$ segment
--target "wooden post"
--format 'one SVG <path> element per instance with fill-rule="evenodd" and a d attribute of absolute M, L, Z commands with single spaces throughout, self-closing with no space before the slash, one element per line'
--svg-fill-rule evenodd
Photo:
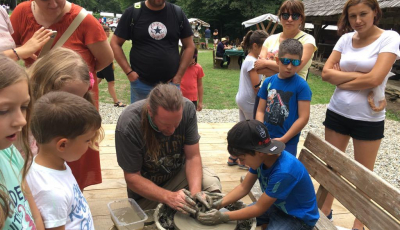
<path fill-rule="evenodd" d="M 268 31 L 272 24 L 272 21 L 269 21 L 269 22 L 266 29 L 265 30 L 268 34 Z"/>
<path fill-rule="evenodd" d="M 264 26 L 263 22 L 260 22 L 262 29 L 265 30 L 265 26 Z"/>
<path fill-rule="evenodd" d="M 259 24 L 256 24 L 257 30 L 260 30 L 260 28 Z"/>
<path fill-rule="evenodd" d="M 274 34 L 274 32 L 276 28 L 279 23 L 277 22 L 276 22 L 270 34 L 270 35 Z"/>

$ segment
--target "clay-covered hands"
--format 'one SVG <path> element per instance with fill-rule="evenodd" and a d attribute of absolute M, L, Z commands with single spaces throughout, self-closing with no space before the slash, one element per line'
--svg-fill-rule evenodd
<path fill-rule="evenodd" d="M 197 217 L 197 220 L 201 223 L 205 225 L 217 225 L 219 224 L 228 222 L 230 219 L 228 215 L 221 212 L 215 209 L 214 209 L 204 213 L 199 213 Z"/>
<path fill-rule="evenodd" d="M 207 209 L 210 209 L 213 202 L 212 198 L 209 196 L 203 191 L 196 193 L 194 197 L 196 201 L 198 201 L 204 205 Z"/>
<path fill-rule="evenodd" d="M 195 215 L 197 211 L 196 210 L 196 205 L 195 201 L 191 198 L 191 194 L 188 190 L 184 189 L 183 189 L 176 192 L 173 192 L 173 196 L 170 198 L 166 204 L 173 209 L 187 215 L 191 214 Z"/>

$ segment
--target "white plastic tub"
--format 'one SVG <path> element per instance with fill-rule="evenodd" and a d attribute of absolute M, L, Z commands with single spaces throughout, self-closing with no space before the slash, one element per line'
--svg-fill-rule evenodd
<path fill-rule="evenodd" d="M 108 207 L 111 214 L 111 217 L 117 229 L 122 230 L 140 230 L 144 228 L 144 223 L 148 217 L 134 200 L 130 198 L 119 200 L 108 203 Z"/>

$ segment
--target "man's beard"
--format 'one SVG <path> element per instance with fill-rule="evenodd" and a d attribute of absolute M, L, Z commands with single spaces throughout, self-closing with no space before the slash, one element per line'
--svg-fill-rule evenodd
<path fill-rule="evenodd" d="M 165 0 L 147 0 L 150 5 L 154 7 L 161 7 L 165 4 Z"/>

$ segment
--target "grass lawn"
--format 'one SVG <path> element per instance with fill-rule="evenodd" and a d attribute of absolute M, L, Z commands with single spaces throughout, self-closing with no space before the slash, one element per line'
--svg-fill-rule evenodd
<path fill-rule="evenodd" d="M 239 70 L 217 69 L 213 69 L 212 56 L 212 50 L 200 50 L 198 56 L 198 62 L 203 68 L 205 75 L 203 79 L 204 94 L 203 103 L 204 109 L 232 109 L 237 107 L 235 100 L 239 82 Z M 329 101 L 334 91 L 335 87 L 328 83 L 321 80 L 320 76 L 310 73 L 308 81 L 310 87 L 313 93 L 311 104 L 327 104 Z M 126 76 L 117 63 L 114 60 L 115 68 L 115 87 L 118 99 L 124 103 L 129 104 L 130 100 L 130 85 Z M 112 103 L 112 99 L 108 93 L 106 80 L 101 82 L 99 87 L 100 91 L 100 102 L 107 103 Z M 400 113 L 388 110 L 387 114 L 388 118 L 393 120 L 400 121 Z M 129 53 L 131 45 L 131 41 L 127 41 L 123 47 L 125 53 L 129 61 Z"/>

